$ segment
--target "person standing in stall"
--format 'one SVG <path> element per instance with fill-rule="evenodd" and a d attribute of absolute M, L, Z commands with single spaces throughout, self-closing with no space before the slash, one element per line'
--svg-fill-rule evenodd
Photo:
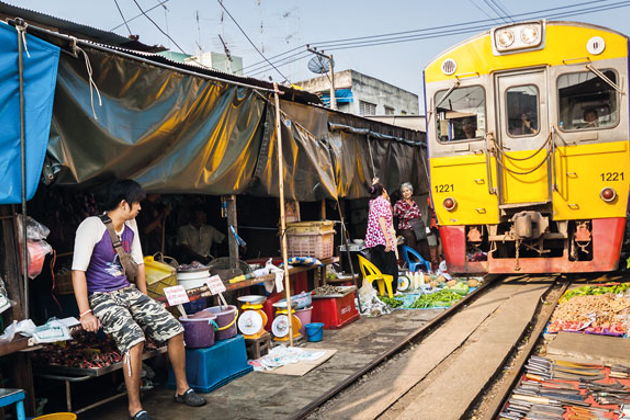
<path fill-rule="evenodd" d="M 430 261 L 431 259 L 427 237 L 426 226 L 422 218 L 422 214 L 418 205 L 413 198 L 413 187 L 411 183 L 406 182 L 401 185 L 400 191 L 402 198 L 395 203 L 393 210 L 394 216 L 398 218 L 398 228 L 400 233 L 405 239 L 405 243 L 410 247 L 418 252 L 426 261 Z"/>
<path fill-rule="evenodd" d="M 368 223 L 364 245 L 370 252 L 370 259 L 379 269 L 384 274 L 388 274 L 393 276 L 393 288 L 396 289 L 398 280 L 398 272 L 396 250 L 396 242 L 395 231 L 393 227 L 393 219 L 392 208 L 387 191 L 376 179 L 369 191 L 371 196 L 369 203 L 368 219 Z"/>
<path fill-rule="evenodd" d="M 128 395 L 128 410 L 133 420 L 151 420 L 150 416 L 142 407 L 140 399 L 140 388 L 145 331 L 157 342 L 167 342 L 169 358 L 176 378 L 176 392 L 174 398 L 176 402 L 197 407 L 205 404 L 206 400 L 195 393 L 189 386 L 186 378 L 183 327 L 162 305 L 147 296 L 146 282 L 138 228 L 135 219 L 141 209 L 140 203 L 145 197 L 145 193 L 137 182 L 130 180 L 113 182 L 109 187 L 103 215 L 85 218 L 76 231 L 72 269 L 74 292 L 80 314 L 80 323 L 84 330 L 96 333 L 101 327 L 113 338 L 124 357 L 125 365 L 123 374 Z M 135 273 L 135 285 L 129 280 Z"/>

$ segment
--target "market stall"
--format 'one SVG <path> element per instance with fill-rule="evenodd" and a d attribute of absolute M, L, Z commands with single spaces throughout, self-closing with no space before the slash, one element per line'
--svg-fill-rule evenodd
<path fill-rule="evenodd" d="M 239 294 L 252 293 L 251 287 L 264 294 L 263 285 L 271 286 L 270 304 L 283 292 L 285 303 L 275 302 L 274 317 L 285 314 L 289 322 L 279 329 L 291 345 L 301 324 L 294 324 L 292 297 L 301 292 L 314 290 L 327 282 L 326 267 L 338 261 L 334 251 L 340 242 L 348 246 L 343 201 L 366 198 L 369 180 L 385 167 L 398 167 L 386 181 L 392 187 L 404 180 L 426 189 L 426 179 L 420 156 L 422 152 L 422 134 L 307 105 L 316 99 L 308 94 L 247 79 L 226 81 L 217 74 L 195 67 L 164 62 L 164 58 L 98 45 L 12 20 L 24 32 L 33 56 L 57 60 L 62 49 L 58 64 L 46 61 L 40 65 L 56 71 L 45 74 L 48 86 L 37 86 L 37 99 L 49 101 L 39 105 L 38 122 L 51 125 L 50 136 L 34 141 L 50 131 L 45 127 L 21 128 L 28 139 L 28 161 L 22 161 L 21 181 L 10 188 L 12 198 L 4 203 L 22 203 L 22 215 L 30 215 L 50 229 L 50 251 L 40 254 L 40 270 L 29 279 L 28 266 L 15 264 L 20 254 L 34 256 L 24 240 L 22 252 L 16 240 L 18 228 L 26 239 L 26 222 L 19 229 L 15 208 L 3 207 L 3 234 L 8 297 L 14 300 L 22 316 L 43 323 L 51 316 L 76 316 L 68 266 L 72 258 L 72 240 L 77 224 L 85 217 L 98 214 L 97 193 L 113 179 L 134 178 L 148 191 L 164 197 L 170 212 L 184 214 L 190 196 L 204 205 L 206 214 L 222 213 L 215 222 L 227 240 L 227 267 L 202 267 L 209 279 L 219 274 L 220 293 L 209 284 L 177 290 L 188 301 L 211 294 L 219 308 L 230 306 Z M 248 200 L 280 200 L 274 220 L 263 228 L 273 232 L 273 240 L 267 241 L 259 257 L 279 257 L 263 275 L 255 270 L 265 269 L 243 257 L 245 238 L 256 234 L 256 230 L 245 233 L 238 225 L 261 227 L 258 213 L 238 220 L 239 199 Z M 121 366 L 114 356 L 93 365 L 77 366 L 40 356 L 54 353 L 49 346 L 34 356 L 47 379 L 65 381 L 67 403 L 72 406 L 70 384 L 119 371 Z M 325 223 L 327 202 L 336 212 L 337 233 L 329 227 L 305 233 L 286 223 L 285 211 L 288 200 L 319 210 L 310 221 Z M 353 309 L 355 289 L 344 289 L 343 293 L 319 294 L 321 305 L 331 305 L 321 317 L 340 310 L 338 298 Z M 168 256 L 174 241 L 165 217 L 158 247 Z M 63 351 L 69 360 L 72 346 L 85 349 L 88 344 L 84 335 L 77 335 Z M 4 353 L 28 346 L 32 341 L 19 338 L 2 346 Z M 37 52 L 38 37 L 54 45 L 55 54 Z M 221 346 L 190 352 L 204 360 Z M 19 182 L 18 167 L 9 165 L 6 179 Z M 221 344 L 246 348 L 232 335 Z M 106 354 L 107 342 L 99 339 L 97 354 Z M 174 306 L 163 289 L 151 291 Z M 28 65 L 25 70 L 26 94 L 30 92 Z M 46 119 L 40 108 L 48 106 L 53 117 Z M 175 264 L 174 272 L 187 273 L 181 264 Z M 127 89 L 129 80 L 146 80 Z M 3 23 L 18 44 L 14 29 Z M 19 375 L 32 380 L 28 368 Z M 37 192 L 35 197 L 27 210 L 26 202 Z M 9 102 L 17 100 L 14 88 Z M 43 185 L 37 183 L 43 168 Z M 32 386 L 24 386 L 33 398 Z M 299 258 L 316 258 L 307 263 Z M 25 120 L 12 116 L 12 122 Z M 354 320 L 357 309 L 350 310 Z"/>
<path fill-rule="evenodd" d="M 552 418 L 630 418 L 627 403 L 630 392 L 630 367 L 628 331 L 630 316 L 630 283 L 611 282 L 572 286 L 561 297 L 545 329 L 543 343 L 528 359 L 515 387 L 511 391 L 507 402 L 503 406 L 499 417 L 515 419 L 537 417 Z"/>

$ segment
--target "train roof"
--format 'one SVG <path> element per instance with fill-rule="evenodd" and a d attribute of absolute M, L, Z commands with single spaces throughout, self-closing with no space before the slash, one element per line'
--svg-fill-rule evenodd
<path fill-rule="evenodd" d="M 494 64 L 496 69 L 519 67 L 527 65 L 554 65 L 558 59 L 579 57 L 570 53 L 579 52 L 582 59 L 590 55 L 589 59 L 593 61 L 610 58 L 624 57 L 628 55 L 628 36 L 612 29 L 598 25 L 580 22 L 566 21 L 552 21 L 538 20 L 512 23 L 488 29 L 454 45 L 441 53 L 428 63 L 425 69 L 425 77 L 427 82 L 439 80 L 452 79 L 464 73 L 484 73 L 470 67 L 468 63 L 476 61 L 486 64 L 479 67 L 488 67 Z M 542 23 L 544 30 L 544 37 L 541 48 L 518 51 L 504 54 L 497 54 L 493 49 L 491 36 L 495 31 L 505 28 L 538 22 Z M 606 49 L 596 57 L 586 51 L 586 41 L 596 36 L 600 36 L 607 40 Z M 452 58 L 459 68 L 450 75 L 444 74 L 441 68 L 442 63 L 448 58 Z M 570 36 L 565 32 L 576 28 L 583 29 L 578 36 L 574 31 Z M 474 60 L 474 55 L 485 58 L 481 60 Z M 516 64 L 517 59 L 522 62 Z M 553 56 L 557 57 L 554 61 Z"/>

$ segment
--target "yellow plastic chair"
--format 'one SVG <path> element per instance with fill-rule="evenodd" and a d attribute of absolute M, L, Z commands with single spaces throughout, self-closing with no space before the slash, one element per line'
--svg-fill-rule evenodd
<path fill-rule="evenodd" d="M 385 296 L 385 289 L 387 289 L 387 294 L 391 299 L 393 295 L 392 285 L 393 281 L 393 275 L 384 274 L 372 263 L 360 255 L 358 255 L 358 259 L 363 279 L 363 284 L 367 283 L 371 285 L 376 279 L 380 296 Z"/>

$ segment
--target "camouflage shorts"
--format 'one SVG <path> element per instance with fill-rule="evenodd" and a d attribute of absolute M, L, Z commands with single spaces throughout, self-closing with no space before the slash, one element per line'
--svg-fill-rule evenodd
<path fill-rule="evenodd" d="M 182 325 L 159 303 L 141 292 L 133 286 L 110 292 L 96 292 L 89 297 L 90 305 L 94 314 L 100 321 L 104 331 L 113 338 L 121 352 L 126 352 L 139 343 L 145 341 L 145 333 L 154 340 L 158 342 L 164 342 L 184 331 Z"/>

